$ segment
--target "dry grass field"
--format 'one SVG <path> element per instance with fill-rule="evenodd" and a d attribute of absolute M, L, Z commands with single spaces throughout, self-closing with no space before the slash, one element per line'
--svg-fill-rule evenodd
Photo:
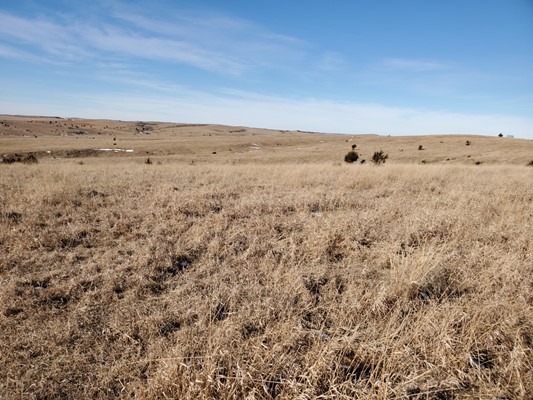
<path fill-rule="evenodd" d="M 375 135 L 346 136 L 207 125 L 153 124 L 2 116 L 0 120 L 0 156 L 34 152 L 40 162 L 0 164 L 0 399 L 380 399 L 533 399 L 533 167 L 525 165 L 533 159 L 533 141 L 471 136 L 384 137 Z M 353 143 L 367 163 L 348 165 L 342 159 Z M 375 166 L 368 162 L 373 152 L 382 149 L 390 155 L 386 165 Z M 134 152 L 94 150 L 105 148 L 130 150 Z"/>

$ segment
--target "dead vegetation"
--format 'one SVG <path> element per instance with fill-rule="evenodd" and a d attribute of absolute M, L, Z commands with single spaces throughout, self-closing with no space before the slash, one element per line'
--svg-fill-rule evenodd
<path fill-rule="evenodd" d="M 531 167 L 386 164 L 382 167 L 323 164 L 287 164 L 225 165 L 218 157 L 212 164 L 194 165 L 168 161 L 162 167 L 146 166 L 141 157 L 133 160 L 105 158 L 79 166 L 72 160 L 42 162 L 37 166 L 3 165 L 0 181 L 0 398 L 141 398 L 349 399 L 354 398 L 399 399 L 525 398 L 533 392 L 533 260 Z"/>
<path fill-rule="evenodd" d="M 426 164 L 457 165 L 473 164 L 474 160 L 486 165 L 524 165 L 531 161 L 533 150 L 533 141 L 520 139 L 466 135 L 409 136 L 393 137 L 374 135 L 339 135 L 285 131 L 206 124 L 178 124 L 174 123 L 71 119 L 43 117 L 17 117 L 0 115 L 0 148 L 3 154 L 21 154 L 34 153 L 40 162 L 51 159 L 59 163 L 65 158 L 116 158 L 141 161 L 149 157 L 162 162 L 173 161 L 184 163 L 209 164 L 214 162 L 224 164 L 334 163 L 342 160 L 348 146 L 358 145 L 351 150 L 357 149 L 358 163 L 371 164 L 373 152 L 381 150 L 390 157 L 386 164 L 420 164 L 424 160 Z M 83 131 L 87 134 L 70 134 L 74 131 Z M 473 143 L 465 147 L 466 142 Z"/>
<path fill-rule="evenodd" d="M 7 156 L 34 154 L 40 164 L 4 163 L 0 164 L 0 399 L 107 398 L 398 399 L 528 398 L 533 391 L 533 226 L 531 171 L 533 142 L 515 139 L 454 136 L 385 138 L 374 135 L 357 135 L 357 155 L 363 165 L 340 165 L 347 146 L 356 137 L 221 126 L 76 120 L 13 118 L 2 122 L 0 145 Z M 375 149 L 391 157 L 383 167 L 371 166 Z M 89 134 L 59 136 L 46 132 L 86 130 Z M 116 145 L 135 152 L 98 151 Z"/>

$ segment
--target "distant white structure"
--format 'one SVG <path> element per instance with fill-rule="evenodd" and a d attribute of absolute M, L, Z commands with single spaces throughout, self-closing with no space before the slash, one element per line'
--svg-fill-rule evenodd
<path fill-rule="evenodd" d="M 514 135 L 507 135 L 507 138 L 514 138 Z"/>

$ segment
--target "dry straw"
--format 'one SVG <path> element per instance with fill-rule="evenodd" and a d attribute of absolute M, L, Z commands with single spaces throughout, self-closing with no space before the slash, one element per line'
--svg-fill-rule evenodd
<path fill-rule="evenodd" d="M 263 163 L 254 161 L 256 150 L 244 165 L 231 165 L 218 147 L 217 160 L 189 166 L 189 160 L 158 153 L 149 157 L 163 164 L 143 164 L 147 156 L 88 159 L 80 166 L 75 159 L 41 160 L 37 165 L 0 165 L 0 398 L 126 398 L 367 399 L 527 398 L 533 391 L 533 211 L 532 170 L 524 165 L 427 165 L 399 163 L 392 156 L 384 166 L 336 164 L 325 162 L 279 164 L 285 153 L 275 153 Z M 349 147 L 343 140 L 336 155 L 339 163 Z M 431 146 L 424 143 L 424 157 L 431 158 Z M 477 138 L 468 149 L 473 152 L 482 140 Z M 458 139 L 457 152 L 467 147 Z M 417 154 L 415 141 L 410 152 Z"/>

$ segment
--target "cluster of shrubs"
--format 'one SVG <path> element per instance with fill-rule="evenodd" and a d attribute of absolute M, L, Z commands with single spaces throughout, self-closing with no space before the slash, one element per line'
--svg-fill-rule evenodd
<path fill-rule="evenodd" d="M 150 165 L 154 164 L 153 163 L 153 161 L 148 157 L 145 161 L 144 163 Z M 157 165 L 162 165 L 162 162 L 161 161 L 157 161 Z"/>
<path fill-rule="evenodd" d="M 355 150 L 357 146 L 354 143 L 351 150 L 345 155 L 344 160 L 347 163 L 355 163 L 360 159 L 359 154 Z M 381 150 L 378 152 L 374 152 L 371 160 L 374 164 L 378 165 L 382 163 L 385 163 L 388 158 L 388 154 L 386 154 Z M 533 167 L 533 159 L 525 165 Z M 465 143 L 466 146 L 471 146 L 472 142 L 468 140 Z M 419 145 L 417 150 L 425 150 L 423 146 Z M 476 161 L 474 165 L 480 165 L 483 163 L 480 161 Z M 367 160 L 363 159 L 359 163 L 364 164 Z M 422 160 L 421 163 L 426 165 L 427 161 L 426 160 Z M 501 133 L 497 136 L 502 137 L 504 136 Z M 403 149 L 399 150 L 403 152 Z M 466 156 L 470 158 L 470 155 Z M 446 161 L 450 161 L 447 158 Z"/>
<path fill-rule="evenodd" d="M 38 160 L 34 153 L 29 152 L 31 153 L 23 154 L 24 155 L 18 154 L 4 155 L 2 159 L 2 162 L 6 164 L 11 164 L 19 162 L 21 163 L 28 164 L 34 164 L 38 163 Z"/>
<path fill-rule="evenodd" d="M 385 163 L 388 158 L 388 154 L 386 154 L 382 150 L 374 152 L 371 161 L 376 165 L 383 163 Z M 354 144 L 351 151 L 350 151 L 345 155 L 344 160 L 347 163 L 356 163 L 359 159 L 359 154 L 355 151 L 356 145 Z M 360 163 L 363 164 L 367 161 L 365 159 L 361 159 Z"/>

